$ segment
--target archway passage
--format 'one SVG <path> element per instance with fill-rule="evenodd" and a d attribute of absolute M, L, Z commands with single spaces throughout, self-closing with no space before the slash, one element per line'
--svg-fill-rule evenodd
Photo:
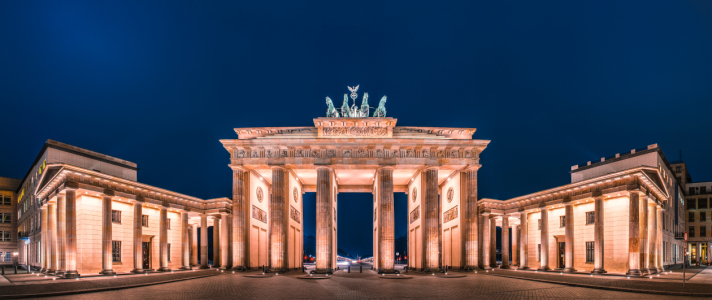
<path fill-rule="evenodd" d="M 452 253 L 447 256 L 449 265 L 459 267 L 477 267 L 477 171 L 479 167 L 479 155 L 490 141 L 472 140 L 473 129 L 453 128 L 396 127 L 396 118 L 316 118 L 313 127 L 266 128 L 236 129 L 239 139 L 221 141 L 231 155 L 231 166 L 233 170 L 233 223 L 234 265 L 253 267 L 256 261 L 266 261 L 273 271 L 288 270 L 300 267 L 302 262 L 303 208 L 302 193 L 316 192 L 316 270 L 329 273 L 337 264 L 338 214 L 338 195 L 345 193 L 372 193 L 373 200 L 374 267 L 384 273 L 395 273 L 396 234 L 394 193 L 408 193 L 407 223 L 408 257 L 410 267 L 428 270 L 441 269 L 443 259 L 443 231 L 448 231 L 446 250 Z"/>

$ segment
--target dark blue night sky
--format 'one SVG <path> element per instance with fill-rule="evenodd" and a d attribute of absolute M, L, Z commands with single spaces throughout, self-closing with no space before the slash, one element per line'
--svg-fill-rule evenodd
<path fill-rule="evenodd" d="M 398 118 L 399 125 L 479 128 L 474 138 L 493 140 L 481 157 L 479 197 L 505 199 L 568 183 L 570 166 L 658 142 L 670 160 L 678 160 L 680 149 L 695 181 L 711 180 L 712 44 L 712 1 L 489 1 L 481 4 L 474 1 L 380 1 L 326 2 L 287 1 L 280 3 L 261 1 L 0 1 L 0 124 L 3 145 L 0 149 L 0 176 L 22 177 L 48 138 L 138 163 L 140 182 L 202 198 L 231 196 L 231 179 L 228 154 L 217 140 L 237 137 L 232 128 L 266 126 L 308 126 L 325 113 L 324 96 L 339 100 L 348 85 L 361 85 L 360 92 L 369 92 L 373 100 L 388 94 L 388 116 Z M 340 202 L 340 247 L 353 254 L 371 253 L 370 223 L 372 195 L 360 193 Z M 398 210 L 397 236 L 405 233 L 405 208 Z M 307 235 L 315 223 L 307 221 Z"/>

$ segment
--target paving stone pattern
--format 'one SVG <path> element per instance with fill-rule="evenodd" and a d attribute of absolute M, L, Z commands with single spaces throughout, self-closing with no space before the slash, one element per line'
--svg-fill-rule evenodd
<path fill-rule="evenodd" d="M 226 273 L 206 278 L 113 291 L 59 297 L 55 299 L 210 299 L 225 298 L 256 299 L 435 299 L 523 299 L 527 298 L 550 299 L 687 299 L 682 297 L 619 292 L 529 281 L 479 274 L 469 274 L 463 278 L 443 278 L 411 272 L 407 275 L 415 277 L 407 280 L 390 280 L 380 279 L 374 272 L 364 270 L 364 273 L 347 273 L 339 271 L 329 280 L 302 280 L 295 278 L 303 274 L 294 272 L 269 278 L 246 278 L 243 273 L 234 274 Z"/>

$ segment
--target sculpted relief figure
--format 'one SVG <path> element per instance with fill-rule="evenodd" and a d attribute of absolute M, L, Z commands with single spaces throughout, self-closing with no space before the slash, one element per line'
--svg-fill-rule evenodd
<path fill-rule="evenodd" d="M 385 96 L 384 95 L 380 101 L 379 105 L 375 112 L 374 111 L 373 117 L 385 118 L 386 116 L 386 112 L 385 105 L 387 97 Z"/>
<path fill-rule="evenodd" d="M 326 97 L 326 102 L 328 109 L 327 107 L 326 117 L 333 118 L 337 118 L 339 117 L 339 113 L 338 112 L 334 106 L 332 100 L 328 97 Z"/>

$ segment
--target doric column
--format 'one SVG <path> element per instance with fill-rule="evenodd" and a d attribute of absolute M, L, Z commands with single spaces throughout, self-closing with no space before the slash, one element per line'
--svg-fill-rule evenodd
<path fill-rule="evenodd" d="M 167 209 L 164 205 L 160 208 L 159 239 L 159 256 L 160 266 L 158 271 L 163 272 L 170 271 L 170 268 L 168 266 L 168 232 L 167 228 L 168 224 L 167 215 Z"/>
<path fill-rule="evenodd" d="M 656 216 L 657 223 L 656 221 L 657 244 L 656 249 L 657 247 L 657 258 L 658 264 L 657 262 L 658 273 L 663 272 L 664 270 L 664 257 L 663 253 L 665 253 L 663 249 L 663 240 L 662 223 L 664 222 L 663 215 L 663 207 L 657 207 L 656 210 L 657 218 Z M 712 252 L 708 251 L 708 256 L 712 257 Z"/>
<path fill-rule="evenodd" d="M 483 220 L 482 225 L 482 242 L 483 240 L 482 249 L 482 264 L 483 269 L 488 270 L 492 268 L 490 265 L 490 247 L 495 245 L 491 245 L 490 232 L 491 234 L 490 227 L 489 213 L 482 213 L 481 219 Z"/>
<path fill-rule="evenodd" d="M 213 267 L 220 268 L 221 264 L 220 258 L 221 258 L 220 250 L 221 246 L 220 241 L 221 237 L 220 226 L 221 221 L 220 216 L 213 216 Z"/>
<path fill-rule="evenodd" d="M 496 216 L 494 215 L 490 215 L 490 224 L 489 228 L 490 232 L 489 238 L 490 236 L 490 265 L 493 269 L 497 267 L 496 260 Z"/>
<path fill-rule="evenodd" d="M 199 228 L 197 224 L 193 224 L 190 229 L 191 233 L 191 266 L 198 266 L 198 232 Z"/>
<path fill-rule="evenodd" d="M 595 208 L 594 215 L 595 219 L 594 230 L 594 269 L 591 273 L 606 273 L 604 266 L 604 251 L 603 247 L 604 235 L 604 202 L 603 197 L 599 196 L 594 198 Z"/>
<path fill-rule="evenodd" d="M 512 230 L 512 234 L 511 238 L 512 246 L 511 253 L 512 251 L 512 266 L 518 266 L 520 265 L 519 256 L 519 225 L 513 225 L 515 226 L 511 226 Z"/>
<path fill-rule="evenodd" d="M 629 211 L 630 209 L 629 218 L 629 269 L 626 275 L 631 275 L 638 276 L 642 274 L 640 269 L 641 265 L 641 243 L 640 238 L 641 234 L 640 230 L 641 224 L 641 214 L 640 209 L 641 207 L 638 193 L 632 191 L 629 195 Z"/>
<path fill-rule="evenodd" d="M 221 218 L 220 239 L 220 268 L 226 270 L 232 268 L 232 262 L 230 261 L 232 257 L 230 254 L 231 243 L 230 239 L 231 235 L 229 229 L 232 224 L 229 214 L 221 214 Z"/>
<path fill-rule="evenodd" d="M 181 214 L 181 265 L 182 265 L 181 269 L 186 270 L 191 269 L 190 264 L 190 234 L 189 217 L 187 212 L 183 211 Z"/>
<path fill-rule="evenodd" d="M 231 235 L 232 245 L 228 248 L 231 248 L 230 255 L 234 269 L 243 270 L 247 269 L 248 265 L 247 252 L 247 220 L 248 216 L 246 213 L 248 206 L 246 195 L 249 187 L 245 184 L 245 177 L 249 177 L 249 172 L 245 172 L 242 168 L 233 168 L 233 189 L 232 222 Z"/>
<path fill-rule="evenodd" d="M 378 179 L 377 190 L 379 201 L 378 213 L 379 221 L 379 258 L 379 272 L 384 273 L 395 273 L 395 255 L 394 206 L 393 181 L 393 168 L 379 168 L 377 177 Z M 424 190 L 424 195 L 427 199 L 427 190 Z M 435 192 L 437 197 L 437 189 Z M 425 263 L 431 263 L 427 261 Z"/>
<path fill-rule="evenodd" d="M 57 271 L 58 267 L 57 256 L 57 237 L 56 233 L 57 227 L 57 212 L 55 203 L 48 203 L 47 208 L 48 220 L 48 224 L 47 228 L 48 236 L 47 249 L 49 252 L 48 260 L 49 264 L 47 274 L 53 274 Z"/>
<path fill-rule="evenodd" d="M 477 202 L 477 173 L 478 167 L 471 167 L 462 172 L 461 175 L 462 180 L 461 189 L 464 189 L 464 197 L 461 199 L 462 205 L 465 209 L 465 217 L 463 225 L 464 229 L 464 259 L 463 263 L 465 269 L 474 270 L 478 269 L 478 232 L 479 216 Z"/>
<path fill-rule="evenodd" d="M 77 216 L 76 201 L 76 190 L 66 190 L 66 253 L 66 270 L 63 277 L 72 279 L 80 277 L 80 275 L 77 271 L 77 221 L 76 214 Z"/>
<path fill-rule="evenodd" d="M 424 266 L 427 272 L 439 271 L 439 219 L 438 178 L 438 168 L 427 168 L 421 172 L 422 181 L 421 186 L 423 194 L 424 216 L 423 220 L 424 224 L 424 235 L 423 237 L 425 244 Z M 381 208 L 385 207 L 381 198 Z M 391 204 L 391 216 L 393 216 Z M 389 181 L 393 180 L 389 177 Z"/>
<path fill-rule="evenodd" d="M 331 220 L 332 216 L 331 203 L 331 194 L 332 179 L 331 170 L 325 167 L 318 167 L 317 172 L 316 219 L 316 273 L 332 273 L 332 237 Z"/>
<path fill-rule="evenodd" d="M 201 221 L 200 244 L 200 258 L 201 260 L 199 269 L 209 269 L 208 260 L 208 222 L 206 214 L 200 214 Z"/>
<path fill-rule="evenodd" d="M 648 217 L 649 217 L 648 210 L 647 196 L 642 199 L 639 199 L 640 211 L 640 262 L 639 266 L 641 274 L 649 274 L 649 254 Z"/>
<path fill-rule="evenodd" d="M 657 262 L 657 231 L 657 214 L 656 203 L 652 202 L 647 203 L 648 207 L 648 256 L 649 254 L 648 263 L 648 271 L 651 273 L 657 273 L 658 269 Z"/>
<path fill-rule="evenodd" d="M 502 264 L 501 267 L 503 269 L 510 269 L 509 258 L 509 251 L 510 247 L 509 236 L 509 215 L 504 215 L 502 219 L 501 249 Z"/>
<path fill-rule="evenodd" d="M 572 201 L 565 204 L 565 267 L 564 272 L 574 272 L 574 228 L 573 205 Z"/>
<path fill-rule="evenodd" d="M 65 195 L 57 195 L 57 224 L 56 228 L 57 244 L 57 253 L 58 267 L 56 271 L 55 275 L 62 276 L 66 270 L 66 200 Z"/>
<path fill-rule="evenodd" d="M 102 199 L 102 270 L 99 274 L 108 275 L 113 275 L 116 273 L 113 271 L 112 248 L 112 196 L 104 195 Z"/>
<path fill-rule="evenodd" d="M 287 253 L 288 245 L 287 237 L 288 211 L 287 203 L 288 199 L 288 187 L 289 175 L 288 170 L 282 167 L 272 167 L 272 194 L 270 200 L 270 253 L 271 251 L 270 260 L 271 264 L 270 269 L 276 272 L 286 272 L 288 267 L 288 257 Z"/>
<path fill-rule="evenodd" d="M 520 262 L 519 269 L 529 269 L 528 264 L 528 212 L 524 211 L 520 213 L 520 224 L 521 228 L 520 237 Z"/>
<path fill-rule="evenodd" d="M 49 255 L 47 249 L 48 249 L 47 244 L 48 246 L 47 239 L 47 225 L 48 223 L 47 208 L 43 206 L 40 209 L 40 214 L 41 222 L 40 226 L 41 230 L 41 249 L 39 254 L 41 263 L 41 273 L 46 273 L 49 267 L 48 260 Z"/>
<path fill-rule="evenodd" d="M 548 207 L 541 207 L 541 227 L 540 234 L 541 232 L 540 243 L 540 266 L 539 270 L 543 270 L 545 271 L 550 269 L 548 264 L 549 260 L 549 245 L 548 222 Z"/>
<path fill-rule="evenodd" d="M 133 219 L 134 217 L 133 230 L 133 239 L 134 261 L 134 273 L 144 273 L 143 264 L 142 239 L 142 202 L 136 201 L 134 204 L 134 212 Z"/>

